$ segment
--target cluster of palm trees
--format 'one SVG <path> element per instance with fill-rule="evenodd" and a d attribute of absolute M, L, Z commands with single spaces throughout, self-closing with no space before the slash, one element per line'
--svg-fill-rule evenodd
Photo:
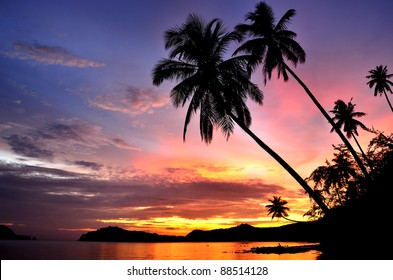
<path fill-rule="evenodd" d="M 325 164 L 316 168 L 306 180 L 308 182 L 313 184 L 313 190 L 320 195 L 326 205 L 331 209 L 346 208 L 363 202 L 368 200 L 369 202 L 362 204 L 365 209 L 370 208 L 373 203 L 377 205 L 381 204 L 381 195 L 390 197 L 383 188 L 390 188 L 387 170 L 392 170 L 393 156 L 393 133 L 388 135 L 373 129 L 368 129 L 368 131 L 376 135 L 370 142 L 366 151 L 367 163 L 373 168 L 369 168 L 373 178 L 373 185 L 369 187 L 364 184 L 364 178 L 360 173 L 358 168 L 347 148 L 343 145 L 333 146 L 334 150 L 334 157 L 330 161 L 326 160 Z M 287 218 L 291 209 L 286 205 L 289 203 L 280 197 L 275 196 L 268 200 L 271 204 L 265 205 L 268 210 L 268 215 L 278 219 L 283 218 L 292 222 L 300 222 Z M 305 214 L 310 220 L 317 220 L 323 216 L 320 208 L 314 202 Z M 385 209 L 385 205 L 380 205 L 381 209 Z M 372 201 L 373 193 L 376 200 Z"/>
<path fill-rule="evenodd" d="M 359 175 L 352 159 L 346 147 L 341 145 L 342 146 L 334 146 L 335 151 L 334 158 L 330 161 L 326 160 L 326 165 L 320 166 L 312 172 L 310 176 L 305 180 L 314 182 L 314 190 L 320 193 L 323 198 L 325 203 L 331 208 L 339 206 L 343 206 L 351 199 L 356 198 L 359 192 L 359 187 L 356 183 Z"/>
<path fill-rule="evenodd" d="M 305 190 L 325 214 L 329 209 L 319 194 L 312 189 L 307 183 L 288 163 L 250 130 L 252 118 L 246 103 L 248 98 L 260 105 L 263 101 L 263 93 L 256 84 L 251 82 L 251 75 L 260 65 L 265 83 L 271 79 L 273 71 L 277 71 L 278 78 L 283 77 L 284 81 L 289 81 L 289 74 L 297 81 L 331 125 L 333 130 L 337 133 L 351 154 L 367 181 L 371 180 L 367 167 L 351 145 L 341 130 L 341 123 L 345 123 L 337 113 L 335 118 L 330 117 L 306 85 L 287 64 L 288 61 L 296 67 L 298 63 L 304 63 L 306 59 L 305 51 L 296 40 L 296 33 L 288 29 L 288 25 L 297 12 L 293 9 L 289 9 L 277 22 L 272 8 L 264 2 L 260 2 L 256 6 L 254 11 L 247 14 L 245 18 L 247 23 L 238 24 L 233 31 L 227 32 L 221 19 L 216 19 L 206 22 L 198 15 L 190 14 L 184 24 L 168 29 L 165 33 L 165 47 L 169 52 L 168 58 L 162 59 L 155 65 L 152 73 L 154 85 L 159 86 L 166 80 L 179 82 L 172 88 L 170 95 L 174 107 L 183 107 L 188 103 L 183 132 L 184 141 L 188 125 L 195 114 L 199 113 L 200 136 L 203 141 L 208 143 L 212 142 L 214 129 L 220 129 L 227 139 L 234 131 L 235 123 L 241 128 L 263 149 L 287 170 L 290 174 Z M 390 91 L 390 76 L 386 71 L 384 79 L 380 79 L 378 71 L 370 73 L 370 87 L 376 84 L 376 92 L 380 93 Z M 232 43 L 241 43 L 229 59 L 225 59 L 226 52 Z M 350 128 L 351 133 L 346 135 L 355 136 L 357 123 L 354 128 Z M 344 107 L 336 107 L 336 111 L 341 113 Z M 355 106 L 348 104 L 346 109 L 351 110 Z"/>

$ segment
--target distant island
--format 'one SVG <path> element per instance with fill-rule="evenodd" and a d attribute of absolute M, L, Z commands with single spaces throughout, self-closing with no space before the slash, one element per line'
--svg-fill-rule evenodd
<path fill-rule="evenodd" d="M 0 225 L 0 240 L 34 240 L 37 238 L 24 235 L 18 235 L 10 228 L 4 225 Z"/>
<path fill-rule="evenodd" d="M 319 242 L 319 238 L 321 230 L 321 224 L 318 222 L 302 222 L 278 227 L 262 228 L 255 227 L 247 224 L 242 224 L 228 229 L 200 230 L 195 230 L 184 236 L 179 236 L 161 235 L 154 233 L 150 233 L 142 231 L 133 231 L 111 226 L 82 234 L 78 241 L 113 242 L 225 242 L 248 241 L 283 241 L 306 242 Z"/>
<path fill-rule="evenodd" d="M 101 228 L 95 231 L 92 231 L 85 234 L 82 234 L 78 241 L 92 241 L 115 242 L 170 242 L 183 241 L 183 237 L 175 236 L 159 235 L 155 233 L 151 233 L 140 231 L 130 231 L 117 227 L 110 226 L 105 228 Z"/>

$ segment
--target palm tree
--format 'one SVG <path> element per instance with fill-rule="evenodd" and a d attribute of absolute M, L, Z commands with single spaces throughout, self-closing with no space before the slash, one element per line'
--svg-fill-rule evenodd
<path fill-rule="evenodd" d="M 388 74 L 387 66 L 385 66 L 379 65 L 381 66 L 376 66 L 376 68 L 369 71 L 370 75 L 366 76 L 366 78 L 370 79 L 367 83 L 371 89 L 375 84 L 374 93 L 374 97 L 378 94 L 382 95 L 382 93 L 384 94 L 387 101 L 392 112 L 393 112 L 393 108 L 391 103 L 390 102 L 388 97 L 387 92 L 393 93 L 390 87 L 391 86 L 393 86 L 393 81 L 392 83 L 389 79 L 393 76 L 393 74 Z"/>
<path fill-rule="evenodd" d="M 175 80 L 180 82 L 171 89 L 171 101 L 176 108 L 182 107 L 189 101 L 183 132 L 183 140 L 185 140 L 188 125 L 193 115 L 199 111 L 199 118 L 201 138 L 207 144 L 212 141 L 214 128 L 219 128 L 227 139 L 233 132 L 235 123 L 241 127 L 254 141 L 285 168 L 316 202 L 325 213 L 328 209 L 319 197 L 315 196 L 313 191 L 299 174 L 275 152 L 252 132 L 249 128 L 251 124 L 251 115 L 246 103 L 248 97 L 257 103 L 262 104 L 263 95 L 258 86 L 250 82 L 250 75 L 247 70 L 247 57 L 233 57 L 227 60 L 223 57 L 229 44 L 235 41 L 239 42 L 241 38 L 238 32 L 232 31 L 227 34 L 220 19 L 214 19 L 206 24 L 198 15 L 190 14 L 184 24 L 170 29 L 165 32 L 165 48 L 169 50 L 169 58 L 160 60 L 155 66 L 152 73 L 154 85 L 159 86 L 165 80 Z"/>
<path fill-rule="evenodd" d="M 334 146 L 334 150 L 339 151 L 334 153 L 335 158 L 332 159 L 332 163 L 326 160 L 326 165 L 320 166 L 312 172 L 310 176 L 306 180 L 315 182 L 314 191 L 319 191 L 324 198 L 328 205 L 332 208 L 339 205 L 344 205 L 347 200 L 351 198 L 348 197 L 348 191 L 352 182 L 354 182 L 358 176 L 353 160 L 348 150 L 344 145 L 337 146 L 339 147 Z"/>
<path fill-rule="evenodd" d="M 358 112 L 354 111 L 356 104 L 351 103 L 352 97 L 350 101 L 347 105 L 344 101 L 340 100 L 335 101 L 335 105 L 334 109 L 329 112 L 334 113 L 333 121 L 336 121 L 336 125 L 340 130 L 343 126 L 343 131 L 346 132 L 347 139 L 353 138 L 355 141 L 364 158 L 368 163 L 370 165 L 368 158 L 362 148 L 356 137 L 358 135 L 357 126 L 364 130 L 369 131 L 369 130 L 364 124 L 354 118 L 362 117 L 367 114 L 363 112 Z M 333 129 L 330 131 L 332 132 L 335 130 Z"/>
<path fill-rule="evenodd" d="M 367 179 L 369 179 L 369 175 L 363 163 L 349 142 L 339 128 L 337 127 L 332 119 L 305 84 L 285 62 L 285 58 L 296 67 L 298 63 L 304 63 L 306 59 L 306 53 L 296 40 L 296 33 L 287 29 L 287 26 L 296 12 L 294 9 L 289 9 L 275 25 L 276 18 L 272 9 L 266 2 L 261 2 L 256 5 L 255 11 L 251 12 L 246 15 L 246 20 L 251 21 L 251 24 L 239 24 L 234 28 L 243 35 L 249 35 L 251 38 L 240 46 L 234 53 L 235 56 L 239 53 L 244 53 L 249 55 L 249 71 L 253 71 L 258 65 L 262 64 L 262 72 L 265 84 L 271 79 L 273 70 L 277 69 L 279 79 L 282 74 L 284 81 L 289 81 L 288 71 L 292 76 L 302 87 L 323 115 L 328 121 L 350 151 L 356 161 Z"/>
<path fill-rule="evenodd" d="M 345 148 L 341 147 L 336 147 L 334 148 L 340 152 L 334 154 L 335 158 L 332 159 L 333 164 L 328 163 L 328 168 L 327 177 L 325 178 L 326 182 L 327 187 L 329 184 L 337 196 L 337 201 L 340 205 L 344 205 L 343 197 L 348 189 L 349 183 L 351 178 L 356 178 L 357 176 L 356 169 L 354 168 L 354 164 L 348 152 Z"/>
<path fill-rule="evenodd" d="M 268 209 L 268 215 L 272 215 L 272 219 L 276 217 L 279 218 L 283 218 L 289 221 L 294 222 L 299 222 L 288 218 L 287 217 L 290 210 L 289 208 L 285 206 L 288 202 L 282 199 L 280 198 L 282 197 L 273 196 L 273 199 L 271 199 L 267 200 L 273 204 L 266 205 L 266 206 Z"/>

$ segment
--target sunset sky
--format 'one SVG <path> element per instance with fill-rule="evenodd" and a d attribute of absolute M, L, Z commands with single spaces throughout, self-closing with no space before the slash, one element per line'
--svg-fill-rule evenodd
<path fill-rule="evenodd" d="M 4 0 L 0 5 L 0 223 L 10 226 L 16 233 L 35 236 L 39 239 L 77 239 L 82 233 L 108 226 L 183 236 L 192 230 L 232 227 L 242 223 L 263 227 L 282 225 L 286 220 L 272 220 L 267 214 L 265 206 L 274 194 L 287 200 L 291 218 L 301 220 L 311 204 L 308 197 L 293 178 L 238 127 L 228 141 L 217 131 L 210 146 L 201 142 L 197 117 L 192 120 L 185 143 L 182 139 L 185 109 L 175 109 L 170 102 L 169 93 L 174 83 L 164 82 L 159 88 L 152 85 L 151 71 L 159 59 L 167 57 L 162 34 L 169 28 L 183 23 L 189 13 L 197 13 L 207 20 L 221 18 L 230 32 L 237 23 L 243 23 L 246 14 L 254 10 L 257 1 L 223 0 L 164 0 L 52 1 Z M 391 33 L 393 0 L 359 1 L 328 0 L 324 1 L 288 1 L 267 1 L 279 19 L 291 7 L 298 11 L 289 28 L 298 34 L 297 39 L 307 53 L 306 63 L 298 66 L 295 70 L 328 112 L 338 98 L 347 102 L 352 98 L 357 110 L 368 114 L 359 121 L 370 127 L 392 134 L 393 116 L 384 97 L 374 97 L 365 77 L 377 65 L 387 65 L 389 72 L 393 73 L 393 37 Z M 332 144 L 341 144 L 338 136 L 330 132 L 330 127 L 299 85 L 292 79 L 285 83 L 274 76 L 265 87 L 260 69 L 251 77 L 264 93 L 263 107 L 248 102 L 253 118 L 251 130 L 279 154 L 304 178 L 325 161 L 332 158 Z M 374 135 L 359 130 L 359 141 L 365 148 Z"/>

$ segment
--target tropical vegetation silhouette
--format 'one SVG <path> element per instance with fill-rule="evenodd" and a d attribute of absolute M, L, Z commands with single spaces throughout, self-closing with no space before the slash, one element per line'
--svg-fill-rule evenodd
<path fill-rule="evenodd" d="M 302 177 L 283 159 L 249 129 L 252 118 L 246 103 L 248 97 L 259 104 L 262 104 L 263 95 L 259 88 L 250 81 L 250 74 L 247 70 L 248 56 L 235 57 L 225 60 L 224 55 L 229 44 L 234 41 L 240 41 L 241 37 L 237 31 L 225 32 L 222 21 L 218 19 L 214 19 L 206 24 L 201 17 L 191 13 L 184 24 L 170 29 L 165 32 L 165 48 L 169 50 L 169 58 L 160 60 L 153 69 L 153 84 L 158 86 L 165 80 L 181 81 L 171 89 L 171 100 L 175 107 L 183 106 L 189 101 L 183 132 L 183 139 L 185 139 L 187 128 L 193 114 L 199 111 L 200 134 L 203 141 L 209 144 L 212 140 L 214 128 L 219 128 L 227 139 L 233 132 L 235 123 L 241 127 L 252 139 L 287 170 L 294 178 L 316 202 L 323 211 L 328 211 L 327 207 L 313 191 Z"/>
<path fill-rule="evenodd" d="M 356 137 L 358 134 L 357 128 L 359 127 L 366 131 L 370 130 L 361 122 L 355 119 L 361 117 L 366 116 L 366 113 L 362 112 L 357 112 L 354 110 L 356 105 L 352 103 L 352 98 L 347 104 L 343 101 L 339 99 L 335 103 L 334 109 L 329 112 L 334 113 L 333 121 L 336 121 L 336 125 L 339 129 L 343 128 L 343 130 L 346 134 L 346 137 L 349 139 L 353 138 L 357 145 L 363 157 L 368 163 L 371 168 L 370 162 L 367 157 L 360 144 Z M 330 131 L 332 132 L 335 130 L 333 129 Z"/>
<path fill-rule="evenodd" d="M 294 222 L 300 222 L 298 221 L 287 218 L 289 214 L 288 213 L 290 210 L 290 208 L 286 206 L 288 202 L 285 200 L 281 199 L 281 196 L 273 196 L 273 198 L 268 200 L 271 204 L 266 205 L 266 208 L 268 208 L 268 215 L 272 215 L 272 219 L 277 218 L 283 218 L 289 221 Z"/>
<path fill-rule="evenodd" d="M 363 112 L 356 112 L 352 99 L 347 103 L 341 100 L 337 100 L 330 116 L 303 82 L 288 65 L 286 60 L 295 66 L 306 61 L 306 53 L 296 40 L 296 33 L 287 28 L 296 11 L 291 8 L 277 22 L 272 8 L 263 1 L 255 6 L 255 11 L 247 14 L 246 19 L 251 24 L 238 24 L 233 31 L 228 32 L 221 20 L 217 18 L 207 22 L 199 15 L 190 14 L 182 25 L 169 28 L 164 35 L 165 49 L 169 51 L 168 57 L 158 61 L 152 72 L 153 85 L 160 86 L 165 80 L 177 82 L 170 94 L 172 102 L 175 108 L 183 107 L 188 103 L 183 130 L 184 142 L 188 126 L 193 116 L 199 114 L 199 128 L 202 141 L 208 144 L 212 142 L 214 130 L 220 130 L 228 141 L 234 130 L 235 124 L 244 130 L 254 141 L 280 164 L 304 189 L 313 200 L 309 210 L 305 215 L 312 220 L 322 221 L 324 229 L 321 238 L 321 247 L 327 255 L 334 253 L 349 257 L 348 252 L 357 257 L 372 253 L 382 253 L 381 248 L 373 246 L 372 240 L 379 238 L 391 239 L 386 226 L 393 190 L 390 185 L 393 179 L 393 134 L 389 135 L 375 129 L 368 128 L 356 119 L 367 115 Z M 273 71 L 277 70 L 278 76 L 288 82 L 290 74 L 300 85 L 332 126 L 331 132 L 336 131 L 344 144 L 334 145 L 333 158 L 315 169 L 305 180 L 280 156 L 250 130 L 252 118 L 246 103 L 249 98 L 261 106 L 263 102 L 263 94 L 256 84 L 251 82 L 251 75 L 261 65 L 265 84 L 271 79 Z M 367 76 L 370 88 L 375 86 L 375 95 L 390 92 L 392 83 L 389 79 L 393 75 L 387 73 L 387 67 L 379 66 Z M 267 207 L 270 216 L 280 218 L 287 218 L 289 210 L 286 201 L 275 195 Z M 375 134 L 365 151 L 361 146 L 358 140 L 358 127 Z M 241 44 L 229 59 L 225 57 L 230 45 L 236 43 Z M 350 137 L 354 139 L 360 151 L 359 155 L 349 142 Z M 365 220 L 372 231 L 363 236 Z M 388 247 L 393 249 L 393 244 L 389 243 Z M 378 214 L 374 215 L 377 208 Z"/>
<path fill-rule="evenodd" d="M 317 168 L 307 179 L 309 183 L 314 183 L 314 190 L 320 192 L 324 198 L 324 202 L 330 207 L 329 213 L 323 217 L 317 205 L 312 205 L 306 214 L 312 219 L 321 220 L 324 224 L 324 233 L 321 237 L 321 247 L 325 253 L 325 258 L 367 258 L 382 258 L 386 255 L 386 251 L 391 251 L 393 247 L 389 231 L 392 191 L 391 184 L 393 177 L 393 134 L 388 135 L 376 130 L 371 130 L 376 136 L 370 141 L 367 151 L 367 156 L 373 167 L 369 172 L 373 180 L 371 184 L 366 183 L 357 165 L 353 164 L 353 159 L 345 146 L 334 146 L 335 151 L 334 156 L 330 163 L 327 159 L 326 164 Z"/>
<path fill-rule="evenodd" d="M 393 86 L 393 82 L 389 79 L 393 77 L 393 74 L 389 74 L 386 66 L 378 65 L 380 66 L 376 66 L 376 68 L 369 71 L 369 75 L 365 77 L 370 80 L 366 83 L 368 84 L 370 88 L 374 87 L 374 96 L 380 95 L 380 97 L 383 93 L 385 97 L 392 112 L 393 112 L 393 108 L 388 97 L 387 92 L 393 93 L 390 87 L 391 86 Z"/>
<path fill-rule="evenodd" d="M 287 28 L 291 20 L 296 13 L 295 9 L 289 9 L 276 23 L 276 17 L 271 7 L 263 1 L 256 5 L 255 11 L 247 14 L 245 20 L 252 22 L 249 24 L 239 24 L 234 28 L 242 34 L 250 36 L 249 40 L 245 42 L 236 50 L 234 54 L 244 53 L 249 54 L 248 65 L 249 69 L 254 70 L 262 63 L 262 73 L 266 85 L 268 78 L 270 81 L 273 70 L 277 70 L 278 78 L 282 75 L 285 82 L 289 80 L 288 72 L 298 82 L 323 115 L 328 121 L 350 151 L 367 179 L 369 179 L 368 173 L 363 163 L 347 139 L 315 97 L 306 85 L 285 62 L 286 59 L 295 66 L 299 63 L 304 63 L 306 59 L 306 53 L 296 40 L 297 34 Z"/>
<path fill-rule="evenodd" d="M 314 189 L 318 191 L 324 198 L 325 203 L 331 208 L 338 206 L 343 206 L 347 200 L 351 197 L 350 192 L 351 185 L 355 179 L 360 178 L 355 164 L 350 154 L 345 146 L 341 145 L 339 146 L 334 146 L 335 153 L 334 154 L 334 158 L 330 161 L 326 160 L 326 165 L 320 166 L 311 173 L 311 174 L 306 180 L 315 182 Z"/>

